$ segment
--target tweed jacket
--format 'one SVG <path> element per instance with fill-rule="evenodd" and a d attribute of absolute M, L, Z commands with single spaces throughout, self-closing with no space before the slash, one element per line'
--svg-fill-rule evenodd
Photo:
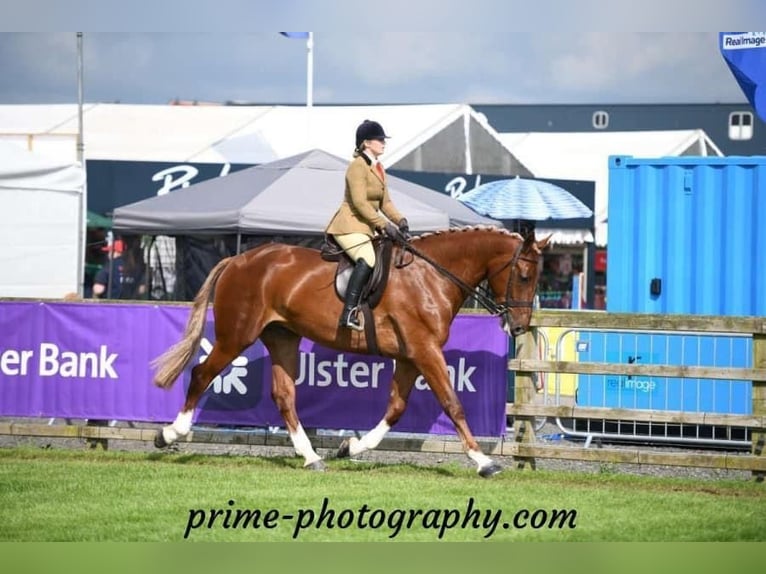
<path fill-rule="evenodd" d="M 390 199 L 385 178 L 381 178 L 369 157 L 364 154 L 360 154 L 348 166 L 345 177 L 345 189 L 343 201 L 326 228 L 327 233 L 335 235 L 351 233 L 363 233 L 369 236 L 373 236 L 377 228 L 383 228 L 388 220 L 398 225 L 403 216 L 396 208 Z"/>

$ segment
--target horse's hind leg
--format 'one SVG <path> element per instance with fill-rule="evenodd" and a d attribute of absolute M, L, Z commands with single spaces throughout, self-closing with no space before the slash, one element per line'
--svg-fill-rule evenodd
<path fill-rule="evenodd" d="M 272 365 L 272 397 L 284 420 L 290 437 L 297 454 L 304 457 L 304 466 L 313 470 L 325 470 L 324 463 L 312 446 L 310 441 L 298 418 L 296 407 L 296 399 L 295 380 L 298 374 L 299 352 L 300 337 L 288 330 L 278 326 L 271 325 L 264 330 L 261 338 L 269 352 Z"/>
<path fill-rule="evenodd" d="M 385 435 L 400 419 L 406 408 L 409 396 L 419 372 L 409 360 L 397 360 L 392 383 L 392 387 L 386 412 L 383 418 L 377 426 L 359 439 L 352 437 L 344 441 L 340 446 L 336 456 L 340 457 L 353 456 L 365 451 L 374 449 L 378 446 Z"/>
<path fill-rule="evenodd" d="M 190 385 L 188 389 L 183 407 L 172 424 L 164 427 L 155 437 L 154 443 L 156 447 L 163 448 L 186 436 L 190 433 L 194 411 L 204 392 L 215 377 L 245 349 L 249 346 L 249 343 L 237 345 L 227 344 L 216 341 L 208 357 L 201 363 L 192 368 Z"/>

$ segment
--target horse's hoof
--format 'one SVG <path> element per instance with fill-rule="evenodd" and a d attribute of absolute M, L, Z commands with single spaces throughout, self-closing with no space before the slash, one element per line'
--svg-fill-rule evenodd
<path fill-rule="evenodd" d="M 336 453 L 336 458 L 346 458 L 350 456 L 350 439 L 347 438 L 342 441 Z"/>
<path fill-rule="evenodd" d="M 159 449 L 165 448 L 169 444 L 165 441 L 162 430 L 159 430 L 155 436 L 154 441 L 154 446 Z"/>
<path fill-rule="evenodd" d="M 478 474 L 483 478 L 489 478 L 501 472 L 502 471 L 502 467 L 496 463 L 492 463 L 488 465 L 479 469 Z"/>
<path fill-rule="evenodd" d="M 326 466 L 323 460 L 320 459 L 316 461 L 309 464 L 305 465 L 305 468 L 310 470 L 322 472 L 326 470 Z"/>

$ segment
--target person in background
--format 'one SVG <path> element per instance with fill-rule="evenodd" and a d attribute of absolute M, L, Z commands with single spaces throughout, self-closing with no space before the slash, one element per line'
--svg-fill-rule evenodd
<path fill-rule="evenodd" d="M 108 254 L 108 261 L 96 274 L 93 285 L 93 294 L 94 298 L 115 299 L 139 299 L 144 295 L 146 288 L 140 266 L 133 255 L 126 252 L 125 241 L 118 239 L 101 249 Z"/>
<path fill-rule="evenodd" d="M 354 156 L 346 171 L 344 199 L 328 225 L 325 231 L 333 237 L 355 263 L 346 291 L 344 305 L 338 326 L 362 331 L 362 325 L 356 312 L 363 289 L 371 274 L 375 264 L 375 253 L 371 239 L 378 233 L 384 233 L 398 241 L 407 241 L 409 237 L 409 226 L 406 218 L 398 211 L 389 197 L 385 172 L 379 158 L 385 151 L 385 141 L 388 137 L 380 123 L 365 119 L 356 129 Z"/>

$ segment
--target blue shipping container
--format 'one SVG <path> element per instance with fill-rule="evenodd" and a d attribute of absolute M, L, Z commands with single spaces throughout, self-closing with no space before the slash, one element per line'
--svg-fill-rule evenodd
<path fill-rule="evenodd" d="M 608 233 L 607 258 L 607 310 L 615 312 L 678 313 L 718 315 L 766 315 L 766 266 L 764 259 L 766 244 L 766 157 L 669 157 L 654 159 L 639 159 L 623 156 L 610 156 L 609 163 Z"/>
<path fill-rule="evenodd" d="M 609 157 L 609 194 L 607 264 L 607 309 L 613 312 L 705 314 L 710 315 L 766 315 L 766 266 L 763 255 L 766 244 L 766 157 L 669 157 L 650 159 L 615 156 Z M 610 376 L 579 376 L 577 401 L 580 405 L 745 414 L 752 412 L 750 381 Z M 751 339 L 722 336 L 664 335 L 629 335 L 613 333 L 580 333 L 578 347 L 580 360 L 749 368 L 753 356 Z"/>

